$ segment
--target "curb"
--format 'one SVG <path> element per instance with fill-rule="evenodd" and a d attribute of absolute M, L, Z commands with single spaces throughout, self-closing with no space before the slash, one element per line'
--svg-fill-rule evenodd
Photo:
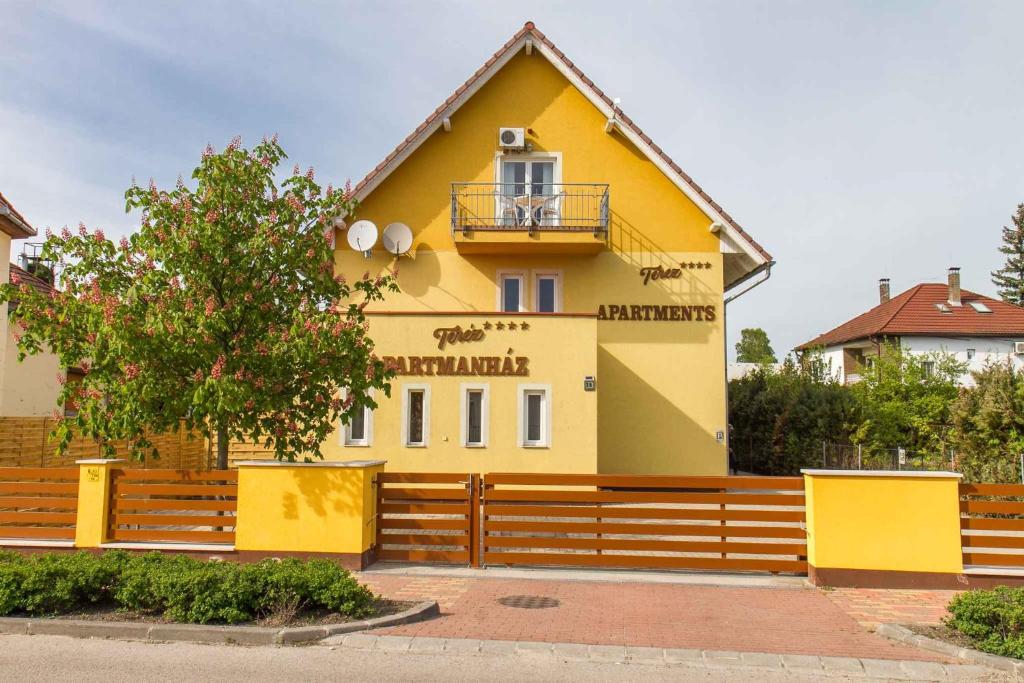
<path fill-rule="evenodd" d="M 1015 680 L 1024 681 L 1024 661 L 982 652 L 974 649 L 957 646 L 940 640 L 917 634 L 901 625 L 886 623 L 882 623 L 876 627 L 875 632 L 890 639 L 925 650 L 940 653 L 968 663 L 981 665 L 1011 674 Z"/>
<path fill-rule="evenodd" d="M 399 625 L 433 618 L 440 614 L 438 602 L 426 600 L 403 612 L 354 622 L 290 628 L 275 628 L 244 626 L 217 626 L 190 624 L 154 624 L 130 622 L 106 622 L 85 620 L 37 619 L 22 617 L 0 617 L 0 634 L 57 635 L 81 638 L 101 638 L 164 642 L 182 641 L 215 644 L 258 645 L 293 645 L 314 642 L 333 636 L 382 627 Z"/>
<path fill-rule="evenodd" d="M 742 672 L 753 681 L 767 673 L 789 673 L 818 680 L 823 678 L 880 680 L 949 681 L 981 680 L 994 672 L 982 665 L 941 663 L 926 661 L 750 652 L 600 645 L 523 641 L 489 640 L 357 633 L 327 639 L 314 646 L 335 649 L 442 656 L 462 657 L 510 656 L 566 662 L 588 661 L 602 663 L 673 668 L 694 668 L 706 671 L 730 671 L 735 679 Z"/>

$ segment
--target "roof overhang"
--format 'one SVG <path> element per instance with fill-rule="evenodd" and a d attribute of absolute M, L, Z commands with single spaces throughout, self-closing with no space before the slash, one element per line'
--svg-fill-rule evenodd
<path fill-rule="evenodd" d="M 21 239 L 35 236 L 38 233 L 4 202 L 0 201 L 0 230 L 12 237 L 16 239 Z"/>

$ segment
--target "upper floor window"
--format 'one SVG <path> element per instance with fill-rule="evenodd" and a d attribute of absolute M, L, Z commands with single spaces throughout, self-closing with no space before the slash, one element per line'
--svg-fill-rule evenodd
<path fill-rule="evenodd" d="M 344 425 L 343 434 L 343 444 L 346 446 L 370 446 L 372 443 L 373 421 L 373 412 L 370 407 L 364 405 L 361 409 L 357 407 L 354 411 L 348 423 Z"/>
<path fill-rule="evenodd" d="M 498 311 L 503 312 L 519 312 L 525 310 L 525 279 L 522 272 L 498 272 Z"/>
<path fill-rule="evenodd" d="M 534 308 L 535 312 L 550 313 L 560 312 L 562 308 L 561 299 L 562 299 L 561 274 L 556 272 L 537 272 L 534 277 Z"/>
<path fill-rule="evenodd" d="M 500 158 L 499 175 L 500 190 L 499 197 L 499 214 L 502 225 L 532 226 L 557 225 L 559 217 L 559 197 L 555 187 L 560 181 L 557 157 L 532 157 L 524 158 L 518 156 L 512 160 Z"/>
<path fill-rule="evenodd" d="M 973 360 L 975 356 L 976 352 L 976 350 L 972 348 L 968 348 L 967 350 L 966 348 L 966 356 L 967 360 Z"/>
<path fill-rule="evenodd" d="M 934 374 L 935 369 L 935 365 L 934 361 L 922 361 L 922 373 L 925 378 L 931 378 Z"/>

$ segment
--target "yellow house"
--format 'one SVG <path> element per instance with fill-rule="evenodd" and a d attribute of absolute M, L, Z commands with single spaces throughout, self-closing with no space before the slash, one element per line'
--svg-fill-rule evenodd
<path fill-rule="evenodd" d="M 769 274 L 772 258 L 543 34 L 529 22 L 353 189 L 360 206 L 337 234 L 336 269 L 351 277 L 395 271 L 401 291 L 370 309 L 370 332 L 378 352 L 398 370 L 390 398 L 375 396 L 378 406 L 343 426 L 324 448 L 328 460 L 379 458 L 393 471 L 507 471 L 719 475 L 728 473 L 726 399 L 725 302 Z M 399 222 L 411 230 L 411 244 L 405 242 Z M 384 239 L 373 243 L 375 226 Z"/>

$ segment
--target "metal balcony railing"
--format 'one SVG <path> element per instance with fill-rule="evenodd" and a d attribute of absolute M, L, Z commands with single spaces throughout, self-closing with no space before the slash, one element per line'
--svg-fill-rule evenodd
<path fill-rule="evenodd" d="M 609 189 L 607 184 L 567 183 L 552 184 L 532 183 L 452 183 L 451 204 L 451 223 L 453 234 L 457 231 L 550 231 L 607 233 L 609 210 Z"/>

